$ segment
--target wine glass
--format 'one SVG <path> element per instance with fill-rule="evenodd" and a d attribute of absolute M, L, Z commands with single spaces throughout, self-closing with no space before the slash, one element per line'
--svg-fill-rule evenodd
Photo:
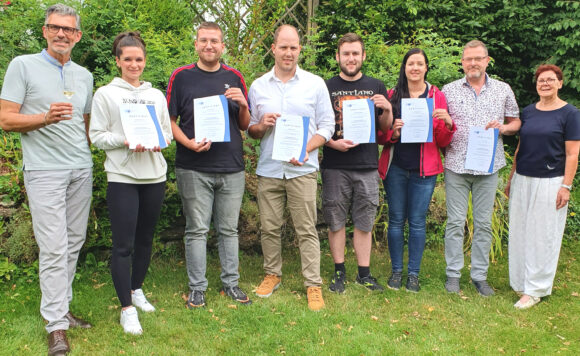
<path fill-rule="evenodd" d="M 74 74 L 72 70 L 64 70 L 63 68 L 63 93 L 65 97 L 69 100 L 74 96 L 75 90 Z"/>

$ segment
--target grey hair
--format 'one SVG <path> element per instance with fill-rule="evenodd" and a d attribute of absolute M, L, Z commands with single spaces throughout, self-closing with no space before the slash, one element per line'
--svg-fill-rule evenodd
<path fill-rule="evenodd" d="M 488 56 L 488 50 L 486 46 L 482 41 L 478 40 L 472 40 L 465 44 L 463 51 L 464 53 L 467 48 L 472 48 L 481 47 L 483 48 L 486 56 Z"/>
<path fill-rule="evenodd" d="M 58 3 L 51 6 L 47 8 L 45 18 L 45 25 L 48 24 L 48 19 L 52 14 L 56 14 L 62 16 L 74 16 L 76 21 L 76 29 L 80 31 L 81 27 L 81 22 L 80 17 L 74 8 L 68 6 L 63 4 Z"/>

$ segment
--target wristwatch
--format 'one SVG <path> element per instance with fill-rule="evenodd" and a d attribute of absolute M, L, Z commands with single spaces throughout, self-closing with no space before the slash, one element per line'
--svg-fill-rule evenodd
<path fill-rule="evenodd" d="M 568 189 L 570 192 L 572 187 L 571 185 L 567 185 L 562 183 L 561 186 L 562 187 Z"/>

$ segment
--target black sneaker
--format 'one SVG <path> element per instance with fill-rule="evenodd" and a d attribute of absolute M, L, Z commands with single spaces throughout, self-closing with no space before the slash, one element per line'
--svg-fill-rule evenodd
<path fill-rule="evenodd" d="M 364 286 L 368 289 L 374 291 L 383 291 L 384 287 L 377 283 L 376 278 L 375 278 L 370 275 L 367 276 L 363 278 L 361 278 L 357 274 L 356 281 L 357 283 Z"/>
<path fill-rule="evenodd" d="M 487 282 L 486 280 L 481 280 L 483 281 L 472 281 L 478 292 L 481 296 L 488 297 L 494 295 L 495 293 L 492 288 Z"/>
<path fill-rule="evenodd" d="M 408 292 L 412 292 L 415 293 L 419 292 L 420 288 L 418 277 L 418 276 L 413 275 L 409 275 L 407 279 L 406 285 L 406 289 Z"/>
<path fill-rule="evenodd" d="M 230 297 L 235 301 L 240 303 L 241 304 L 246 305 L 250 305 L 253 303 L 252 302 L 249 298 L 238 286 L 233 286 L 235 287 L 227 287 L 223 288 L 220 292 L 220 294 L 224 296 L 226 295 Z"/>
<path fill-rule="evenodd" d="M 335 273 L 331 281 L 329 288 L 330 291 L 341 294 L 345 292 L 345 282 L 346 284 L 344 272 L 340 271 L 335 271 Z"/>
<path fill-rule="evenodd" d="M 190 293 L 186 306 L 189 309 L 194 309 L 202 307 L 205 307 L 205 292 L 200 290 L 195 290 Z"/>
<path fill-rule="evenodd" d="M 401 288 L 402 284 L 402 273 L 400 272 L 393 272 L 390 277 L 388 281 L 387 286 L 391 289 L 395 290 L 399 290 Z"/>

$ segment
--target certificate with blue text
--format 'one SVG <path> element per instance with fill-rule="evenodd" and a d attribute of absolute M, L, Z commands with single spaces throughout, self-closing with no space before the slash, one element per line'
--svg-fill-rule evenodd
<path fill-rule="evenodd" d="M 120 112 L 121 121 L 124 133 L 130 149 L 135 149 L 138 144 L 148 149 L 152 149 L 156 147 L 164 148 L 168 146 L 165 139 L 158 119 L 156 113 L 154 105 L 138 104 L 121 104 L 119 108 Z"/>
<path fill-rule="evenodd" d="M 356 99 L 352 100 L 346 100 L 342 101 L 343 138 L 351 141 L 354 143 L 374 143 L 376 139 L 374 102 L 369 99 Z"/>
<path fill-rule="evenodd" d="M 465 169 L 483 172 L 493 173 L 494 161 L 499 134 L 499 129 L 486 129 L 483 127 L 470 127 L 465 165 Z"/>
<path fill-rule="evenodd" d="M 403 98 L 401 101 L 401 119 L 404 124 L 401 130 L 401 143 L 418 143 L 433 142 L 433 98 Z"/>
<path fill-rule="evenodd" d="M 290 161 L 294 158 L 300 162 L 304 162 L 306 151 L 306 147 L 308 139 L 309 117 L 296 115 L 286 115 L 284 114 L 276 119 L 272 156 L 272 160 Z"/>
<path fill-rule="evenodd" d="M 230 134 L 229 115 L 227 99 L 224 95 L 217 95 L 206 97 L 194 99 L 194 119 L 195 141 L 200 143 L 205 137 L 206 141 L 217 142 L 230 142 Z"/>

